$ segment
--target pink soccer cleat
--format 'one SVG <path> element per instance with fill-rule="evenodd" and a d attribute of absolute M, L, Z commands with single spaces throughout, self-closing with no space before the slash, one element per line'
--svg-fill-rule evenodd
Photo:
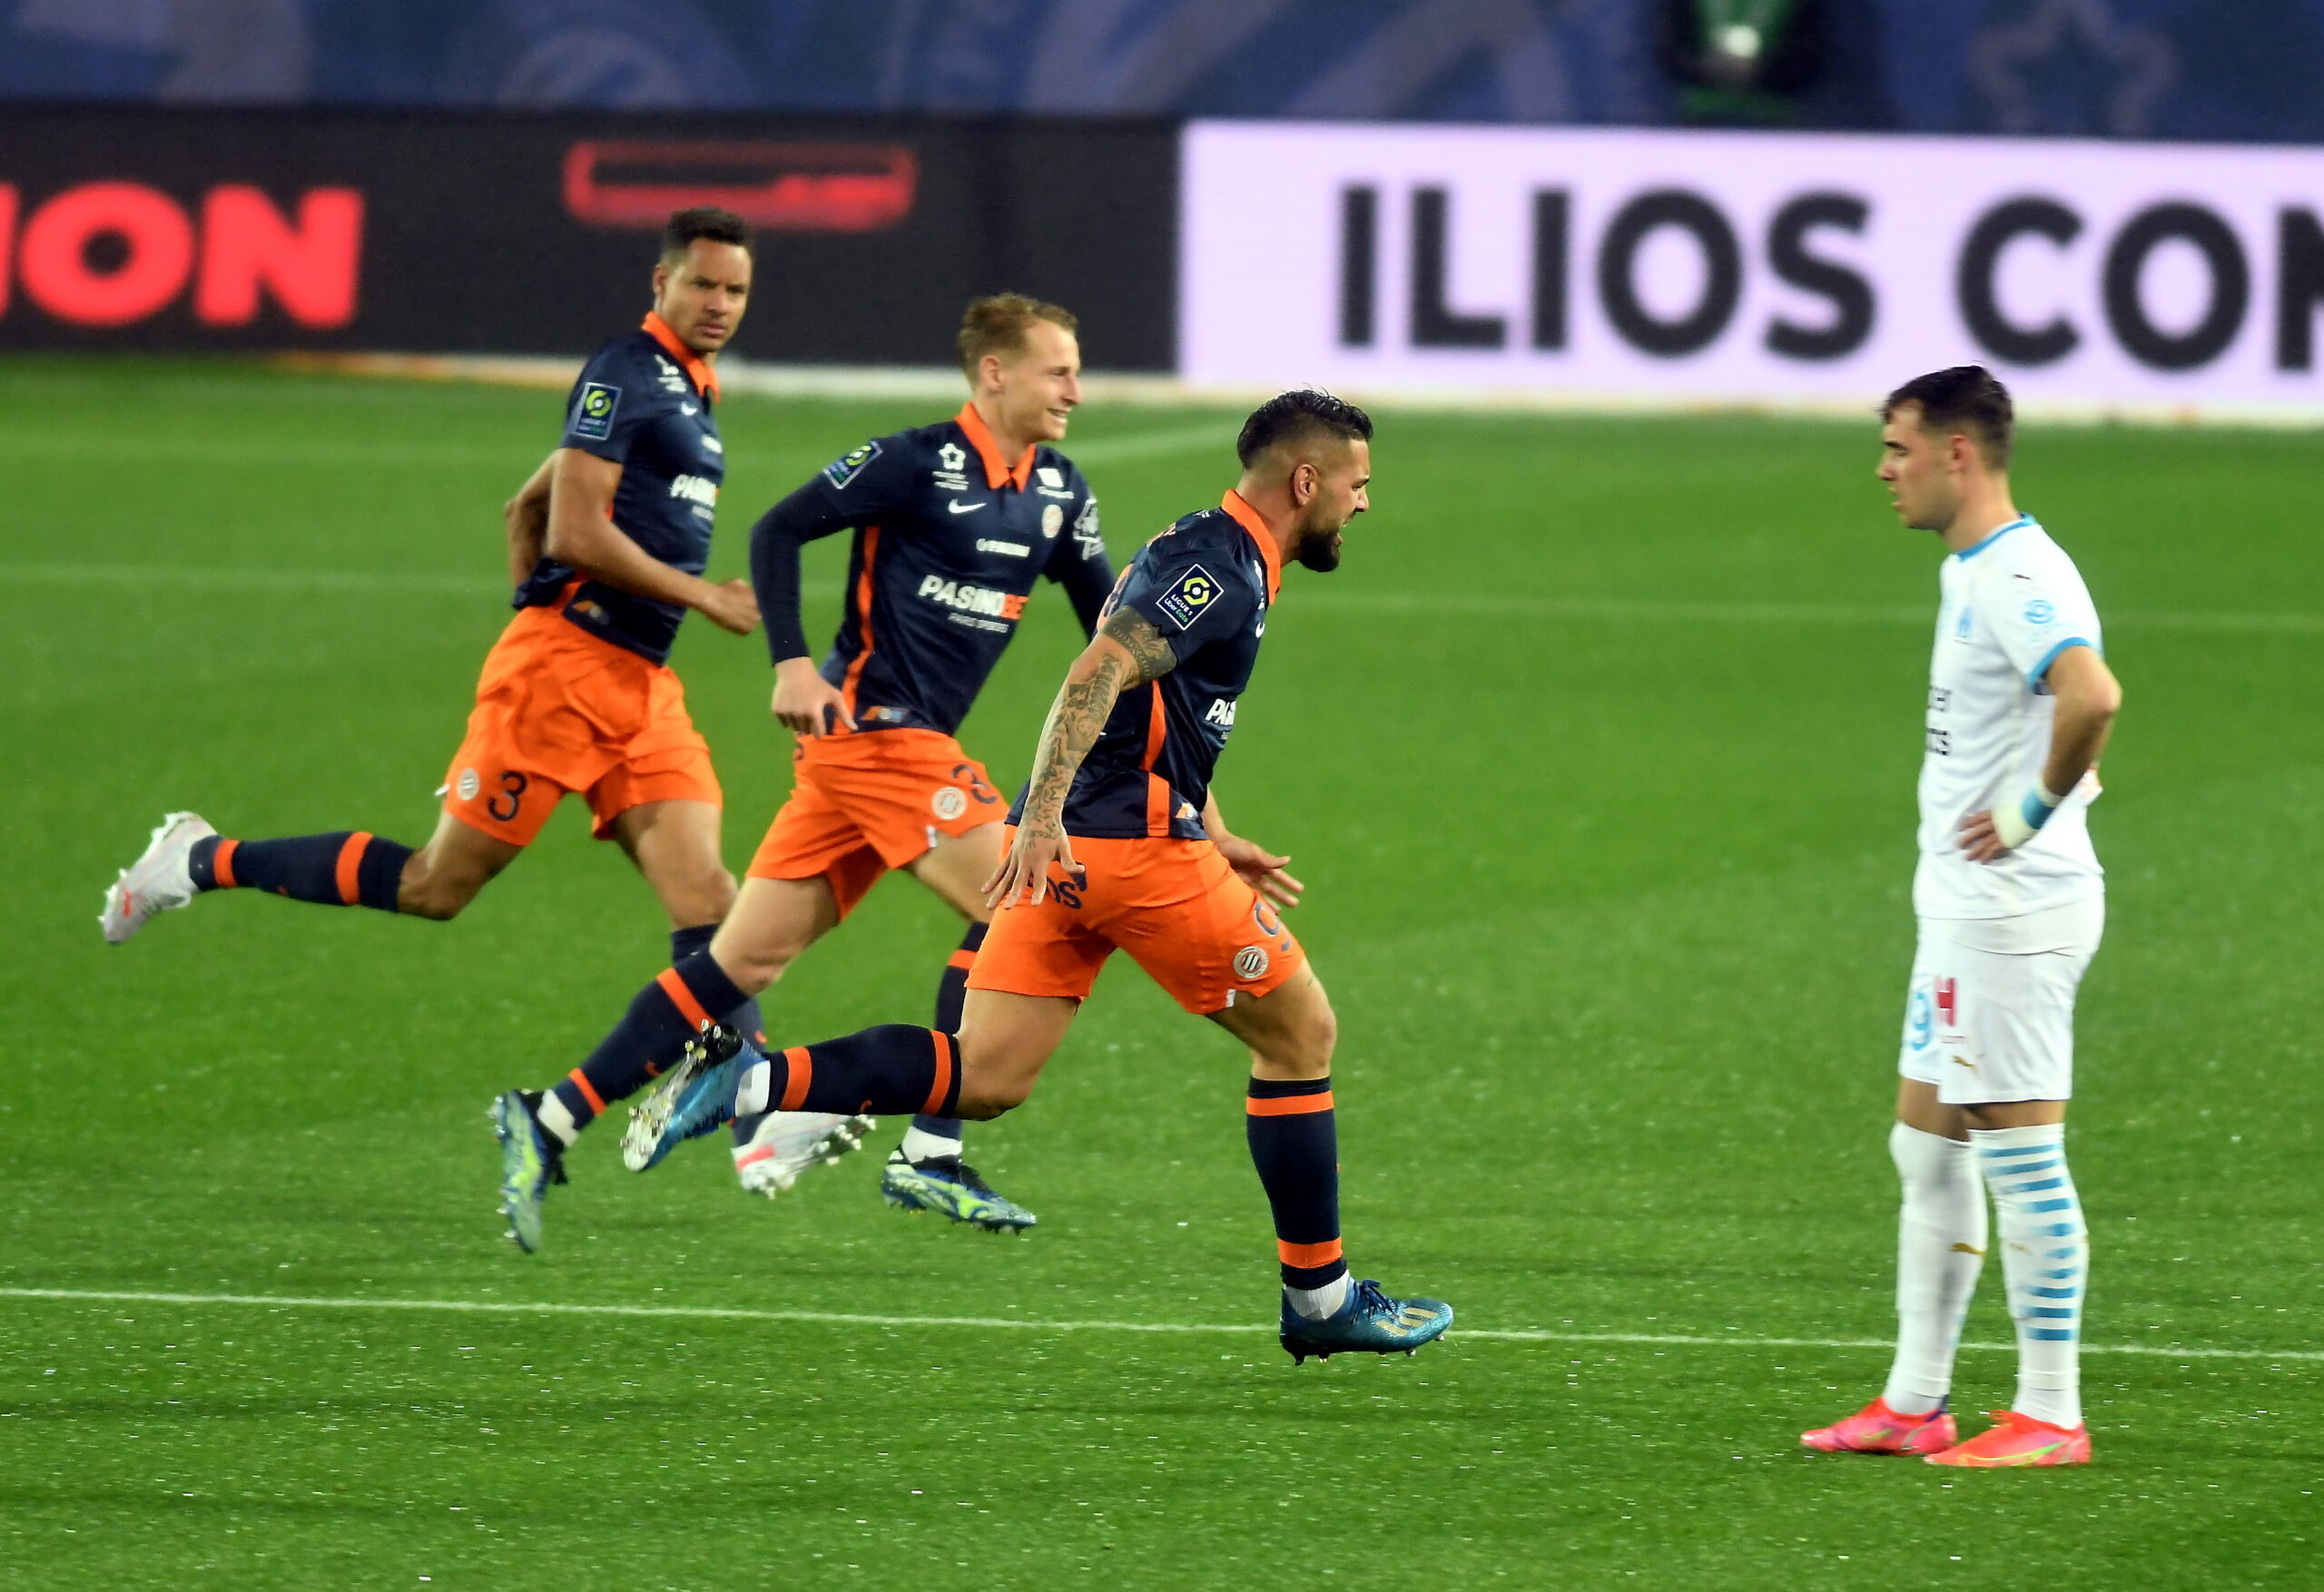
<path fill-rule="evenodd" d="M 2012 1410 L 1991 1411 L 1997 1424 L 1969 1440 L 1927 1456 L 1927 1463 L 1966 1468 L 2004 1468 L 2084 1464 L 2092 1460 L 2091 1442 L 2086 1425 L 2065 1428 Z"/>
<path fill-rule="evenodd" d="M 1921 1416 L 1904 1415 L 1889 1408 L 1882 1398 L 1877 1398 L 1857 1413 L 1827 1427 L 1801 1433 L 1801 1444 L 1810 1450 L 1832 1453 L 1918 1454 L 1933 1458 L 1955 1446 L 1958 1435 L 1953 1415 L 1942 1410 Z"/>

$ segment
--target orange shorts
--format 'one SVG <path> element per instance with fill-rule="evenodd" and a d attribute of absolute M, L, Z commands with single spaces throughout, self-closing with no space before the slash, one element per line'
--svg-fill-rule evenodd
<path fill-rule="evenodd" d="M 565 793 L 582 792 L 593 811 L 595 836 L 605 839 L 618 814 L 646 802 L 676 800 L 724 802 L 706 743 L 690 722 L 680 682 L 673 670 L 583 633 L 549 607 L 522 609 L 510 622 L 485 662 L 467 732 L 444 780 L 443 810 L 468 826 L 520 847 L 530 843 Z"/>
<path fill-rule="evenodd" d="M 783 880 L 826 878 L 844 917 L 887 870 L 912 862 L 933 847 L 940 835 L 957 835 L 1005 818 L 1008 806 L 990 784 L 985 766 L 968 756 L 952 736 L 927 729 L 896 729 L 802 739 L 794 755 L 794 786 L 750 863 L 748 877 Z"/>
<path fill-rule="evenodd" d="M 1306 955 L 1272 906 L 1264 901 L 1207 840 L 1073 838 L 1070 844 L 1079 870 L 1071 876 L 1052 866 L 1050 891 L 1038 906 L 1006 906 L 996 916 L 969 976 L 968 988 L 1032 996 L 1085 997 L 1111 951 L 1123 948 L 1186 1009 L 1201 1016 L 1230 1006 L 1236 995 L 1258 997 L 1280 987 L 1306 965 Z"/>

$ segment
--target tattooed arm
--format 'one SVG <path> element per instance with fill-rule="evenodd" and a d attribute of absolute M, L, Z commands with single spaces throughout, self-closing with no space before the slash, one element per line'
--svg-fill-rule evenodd
<path fill-rule="evenodd" d="M 1133 608 L 1120 607 L 1105 619 L 1088 646 L 1072 666 L 1045 723 L 1018 830 L 1009 851 L 986 886 L 988 905 L 1038 904 L 1047 894 L 1052 863 L 1069 873 L 1077 868 L 1063 826 L 1063 807 L 1076 774 L 1098 738 L 1120 694 L 1171 671 L 1177 660 L 1170 646 L 1148 620 Z"/>

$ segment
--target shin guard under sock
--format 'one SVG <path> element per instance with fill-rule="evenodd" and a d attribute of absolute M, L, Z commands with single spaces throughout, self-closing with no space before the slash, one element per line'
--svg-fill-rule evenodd
<path fill-rule="evenodd" d="M 1324 1289 L 1346 1275 L 1337 1206 L 1338 1170 L 1334 1099 L 1329 1078 L 1282 1082 L 1251 1078 L 1246 1103 L 1246 1136 L 1252 1159 L 1273 1211 L 1284 1286 L 1305 1292 Z"/>
<path fill-rule="evenodd" d="M 763 1048 L 767 1043 L 762 1013 L 756 997 L 748 997 L 729 1012 L 714 1014 L 721 1021 L 734 1027 L 755 1046 Z M 670 936 L 673 966 L 684 962 L 690 957 L 709 948 L 721 925 L 712 924 L 674 929 Z"/>
<path fill-rule="evenodd" d="M 395 913 L 401 873 L 412 851 L 399 843 L 360 831 L 338 832 L 249 842 L 212 836 L 196 842 L 188 854 L 189 870 L 197 891 L 245 887 L 317 904 L 368 907 Z"/>
<path fill-rule="evenodd" d="M 987 924 L 970 924 L 958 949 L 951 956 L 940 980 L 934 1026 L 940 1032 L 957 1033 L 960 1027 L 969 972 L 988 932 Z M 964 1131 L 960 1120 L 924 1114 L 916 1115 L 906 1135 L 905 1153 L 908 1159 L 918 1161 L 943 1155 L 960 1155 Z M 925 1135 L 916 1145 L 912 1135 Z"/>
<path fill-rule="evenodd" d="M 1926 1415 L 1941 1410 L 1949 1392 L 1961 1328 L 1990 1243 L 1984 1190 L 1970 1145 L 1896 1123 L 1891 1129 L 1890 1150 L 1901 1184 L 1896 1288 L 1898 1343 L 1882 1398 L 1899 1415 Z"/>
<path fill-rule="evenodd" d="M 635 1092 L 676 1057 L 684 1041 L 697 1033 L 703 1023 L 743 1005 L 746 998 L 705 948 L 684 958 L 640 991 L 621 1020 L 582 1066 L 576 1069 L 552 1091 L 574 1120 L 576 1133 L 611 1103 Z"/>
<path fill-rule="evenodd" d="M 961 1082 L 955 1042 L 950 1034 L 911 1025 L 881 1025 L 834 1040 L 764 1054 L 744 1072 L 736 1095 L 735 1114 L 738 1119 L 771 1110 L 881 1115 L 917 1113 L 950 1117 L 957 1107 Z"/>
<path fill-rule="evenodd" d="M 2081 1322 L 2089 1267 L 2088 1233 L 2079 1197 L 2066 1162 L 2063 1124 L 1971 1131 L 1971 1139 L 1993 1201 L 2019 1352 L 2018 1390 L 2012 1407 L 2021 1413 L 2069 1429 L 2082 1423 L 2078 1356 Z"/>

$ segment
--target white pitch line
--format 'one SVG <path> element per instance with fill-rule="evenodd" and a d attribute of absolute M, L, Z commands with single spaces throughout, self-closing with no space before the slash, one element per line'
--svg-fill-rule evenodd
<path fill-rule="evenodd" d="M 0 1299 L 294 1309 L 407 1311 L 458 1313 L 735 1321 L 894 1327 L 953 1327 L 1012 1331 L 1251 1335 L 1275 1330 L 1264 1325 L 1045 1320 L 940 1315 L 909 1316 L 755 1308 L 226 1294 L 0 1287 Z M 1461 1329 L 1452 1336 L 1497 1341 L 1732 1348 L 1785 1348 L 1889 1351 L 1890 1341 L 1554 1332 L 1543 1330 Z M 2084 1353 L 2140 1355 L 2153 1358 L 2324 1361 L 2324 1351 L 2223 1349 L 2084 1343 Z M 1962 1350 L 2014 1353 L 2014 1344 L 1964 1342 Z"/>

